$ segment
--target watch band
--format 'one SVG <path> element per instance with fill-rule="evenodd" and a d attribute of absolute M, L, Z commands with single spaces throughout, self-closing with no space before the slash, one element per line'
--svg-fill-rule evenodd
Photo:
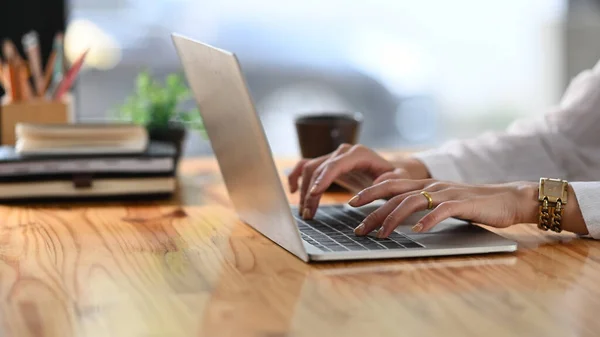
<path fill-rule="evenodd" d="M 562 207 L 562 203 L 560 199 L 559 201 L 557 201 L 556 205 L 552 210 L 552 225 L 551 229 L 559 234 L 562 230 L 562 219 L 564 208 Z"/>
<path fill-rule="evenodd" d="M 539 207 L 539 215 L 538 228 L 545 231 L 549 230 L 551 227 L 551 218 L 549 208 L 548 200 L 546 197 L 541 203 Z"/>
<path fill-rule="evenodd" d="M 568 182 L 565 180 L 558 179 L 540 178 L 539 189 L 539 196 L 538 198 L 540 202 L 539 213 L 538 228 L 545 231 L 550 230 L 560 233 L 562 230 L 562 219 L 564 210 L 564 206 L 567 202 Z"/>
<path fill-rule="evenodd" d="M 546 231 L 551 230 L 560 233 L 562 230 L 562 218 L 564 209 L 560 200 L 554 205 L 550 205 L 548 202 L 548 199 L 544 199 L 540 206 L 538 228 Z"/>

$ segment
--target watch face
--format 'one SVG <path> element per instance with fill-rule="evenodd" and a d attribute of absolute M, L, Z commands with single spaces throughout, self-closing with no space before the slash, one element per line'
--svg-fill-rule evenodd
<path fill-rule="evenodd" d="M 557 197 L 560 197 L 562 194 L 563 185 L 562 182 L 557 181 L 547 180 L 545 183 L 544 191 L 546 195 Z"/>
<path fill-rule="evenodd" d="M 565 204 L 567 197 L 565 187 L 567 186 L 566 183 L 561 180 L 547 179 L 543 179 L 542 184 L 543 188 L 539 190 L 540 194 L 540 200 L 547 196 L 549 202 L 555 202 L 560 198 Z"/>

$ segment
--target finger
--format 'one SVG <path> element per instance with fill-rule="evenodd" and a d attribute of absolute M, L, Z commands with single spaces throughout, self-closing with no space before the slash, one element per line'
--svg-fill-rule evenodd
<path fill-rule="evenodd" d="M 409 175 L 407 171 L 398 167 L 391 172 L 387 172 L 381 175 L 374 180 L 373 185 L 375 185 L 390 179 L 409 179 Z"/>
<path fill-rule="evenodd" d="M 309 191 L 305 196 L 302 205 L 307 214 L 306 218 L 310 219 L 313 218 L 316 213 L 318 205 L 322 195 L 325 191 L 331 184 L 327 184 L 321 193 L 314 193 L 315 186 L 319 183 L 323 170 L 325 170 L 328 165 L 347 153 L 353 146 L 346 144 L 342 144 L 337 150 L 330 155 L 328 159 L 322 162 L 314 171 L 311 176 L 310 182 L 308 183 L 307 190 Z M 303 182 L 303 188 L 304 186 L 304 180 Z M 303 217 L 305 212 L 303 211 Z"/>
<path fill-rule="evenodd" d="M 388 206 L 392 208 L 386 208 L 381 210 L 377 210 L 365 218 L 362 224 L 365 225 L 362 227 L 358 226 L 355 230 L 355 233 L 361 235 L 366 235 L 371 232 L 381 227 L 383 223 L 390 213 L 407 198 L 414 195 L 420 195 L 420 193 L 416 191 L 412 191 L 399 195 L 395 196 L 383 205 L 385 206 L 390 205 Z"/>
<path fill-rule="evenodd" d="M 324 165 L 328 164 L 328 161 L 323 162 L 315 171 L 312 176 L 311 181 L 308 185 L 310 188 L 304 199 L 303 206 L 304 209 L 307 210 L 306 217 L 308 219 L 313 219 L 317 211 L 318 205 L 321 199 L 323 193 L 318 194 L 314 194 L 311 186 L 314 186 L 315 177 L 319 175 L 322 170 Z"/>
<path fill-rule="evenodd" d="M 308 158 L 303 159 L 298 163 L 296 165 L 293 170 L 288 176 L 288 184 L 289 182 L 291 192 L 293 193 L 298 190 L 298 179 L 302 176 L 303 170 L 305 165 L 312 162 L 316 162 L 320 163 L 324 161 L 330 156 L 325 155 L 323 156 L 312 159 L 306 159 Z"/>
<path fill-rule="evenodd" d="M 400 179 L 396 180 L 388 180 L 373 186 L 367 188 L 355 195 L 349 202 L 350 205 L 356 207 L 365 205 L 379 199 L 384 199 L 396 195 L 412 192 L 425 190 L 429 192 L 434 192 L 447 187 L 445 184 L 431 183 L 432 179 L 422 180 L 413 180 Z"/>
<path fill-rule="evenodd" d="M 391 234 L 395 228 L 406 220 L 411 215 L 416 212 L 426 210 L 428 206 L 428 200 L 424 196 L 420 194 L 414 194 L 407 197 L 387 216 L 377 234 L 377 238 L 385 238 Z M 434 208 L 440 204 L 451 200 L 455 197 L 456 191 L 451 189 L 448 189 L 437 192 L 430 193 L 433 203 Z M 419 223 L 413 226 L 413 230 L 420 230 Z"/>
<path fill-rule="evenodd" d="M 308 218 L 308 215 L 304 208 L 306 194 L 308 189 L 309 183 L 314 172 L 320 163 L 321 162 L 314 160 L 316 161 L 310 161 L 303 166 L 302 173 L 302 182 L 300 188 L 300 192 L 299 211 L 300 215 L 304 218 Z"/>
<path fill-rule="evenodd" d="M 345 173 L 347 173 L 353 170 L 361 170 L 369 168 L 371 164 L 370 160 L 365 160 L 363 156 L 364 152 L 363 148 L 359 146 L 344 146 L 339 155 L 329 161 L 315 178 L 310 190 L 310 194 L 317 195 L 324 193 L 330 185 L 334 182 L 336 178 Z"/>
<path fill-rule="evenodd" d="M 442 203 L 429 213 L 422 218 L 415 226 L 413 230 L 417 232 L 426 232 L 430 230 L 438 224 L 446 219 L 454 217 L 456 218 L 465 219 L 473 218 L 476 207 L 476 203 L 475 199 L 464 199 L 466 200 L 454 201 L 447 201 Z"/>
<path fill-rule="evenodd" d="M 374 211 L 369 214 L 362 222 L 362 223 L 355 228 L 354 233 L 357 235 L 362 236 L 366 235 L 376 229 L 380 227 L 383 222 L 386 218 L 408 195 L 400 195 L 393 198 L 388 201 L 383 205 Z"/>
<path fill-rule="evenodd" d="M 288 176 L 288 182 L 289 188 L 291 193 L 295 193 L 298 189 L 298 180 L 302 174 L 302 170 L 304 166 L 308 161 L 308 159 L 301 159 L 295 166 L 292 171 Z"/>

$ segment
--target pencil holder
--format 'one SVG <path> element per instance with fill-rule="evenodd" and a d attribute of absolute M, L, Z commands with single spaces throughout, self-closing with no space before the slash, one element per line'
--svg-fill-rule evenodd
<path fill-rule="evenodd" d="M 0 140 L 2 145 L 14 146 L 16 141 L 15 130 L 15 126 L 19 123 L 52 124 L 71 124 L 74 120 L 73 103 L 73 99 L 71 95 L 66 95 L 62 101 L 54 101 L 42 99 L 31 100 L 19 102 L 2 103 L 0 110 Z"/>

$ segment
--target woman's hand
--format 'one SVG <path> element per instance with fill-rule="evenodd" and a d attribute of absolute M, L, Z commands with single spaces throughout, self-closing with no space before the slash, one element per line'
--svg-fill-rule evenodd
<path fill-rule="evenodd" d="M 300 189 L 300 199 L 299 210 L 304 219 L 309 219 L 314 217 L 322 194 L 330 187 L 333 182 L 344 174 L 357 171 L 368 175 L 377 182 L 381 179 L 387 177 L 410 179 L 419 179 L 426 178 L 429 174 L 426 167 L 419 161 L 415 159 L 401 159 L 392 163 L 383 158 L 372 150 L 360 145 L 342 144 L 337 150 L 330 154 L 312 160 L 304 159 L 298 163 L 288 177 L 291 194 Z M 301 176 L 302 182 L 299 188 L 298 180 Z"/>
<path fill-rule="evenodd" d="M 356 145 L 342 144 L 337 150 L 330 154 L 312 160 L 304 159 L 298 163 L 288 177 L 290 190 L 293 193 L 298 190 L 298 178 L 302 178 L 300 189 L 300 213 L 304 219 L 308 219 L 313 218 L 316 212 L 318 204 L 322 195 L 327 189 L 337 178 L 346 173 L 353 171 L 360 171 L 369 175 L 374 179 L 387 172 L 392 172 L 395 168 L 391 163 L 380 156 L 373 151 L 361 145 Z"/>
<path fill-rule="evenodd" d="M 377 184 L 362 191 L 350 200 L 349 204 L 355 207 L 362 206 L 379 199 L 392 198 L 366 218 L 355 230 L 356 235 L 365 235 L 381 227 L 377 233 L 377 237 L 385 238 L 400 224 L 415 212 L 426 210 L 428 206 L 428 200 L 420 191 L 427 191 L 433 200 L 433 210 L 422 218 L 412 229 L 416 232 L 426 232 L 445 219 L 453 217 L 496 227 L 506 227 L 520 223 L 537 223 L 538 203 L 537 199 L 538 183 L 523 182 L 493 185 L 470 185 L 458 183 L 442 182 L 431 179 L 419 180 L 391 179 Z"/>

